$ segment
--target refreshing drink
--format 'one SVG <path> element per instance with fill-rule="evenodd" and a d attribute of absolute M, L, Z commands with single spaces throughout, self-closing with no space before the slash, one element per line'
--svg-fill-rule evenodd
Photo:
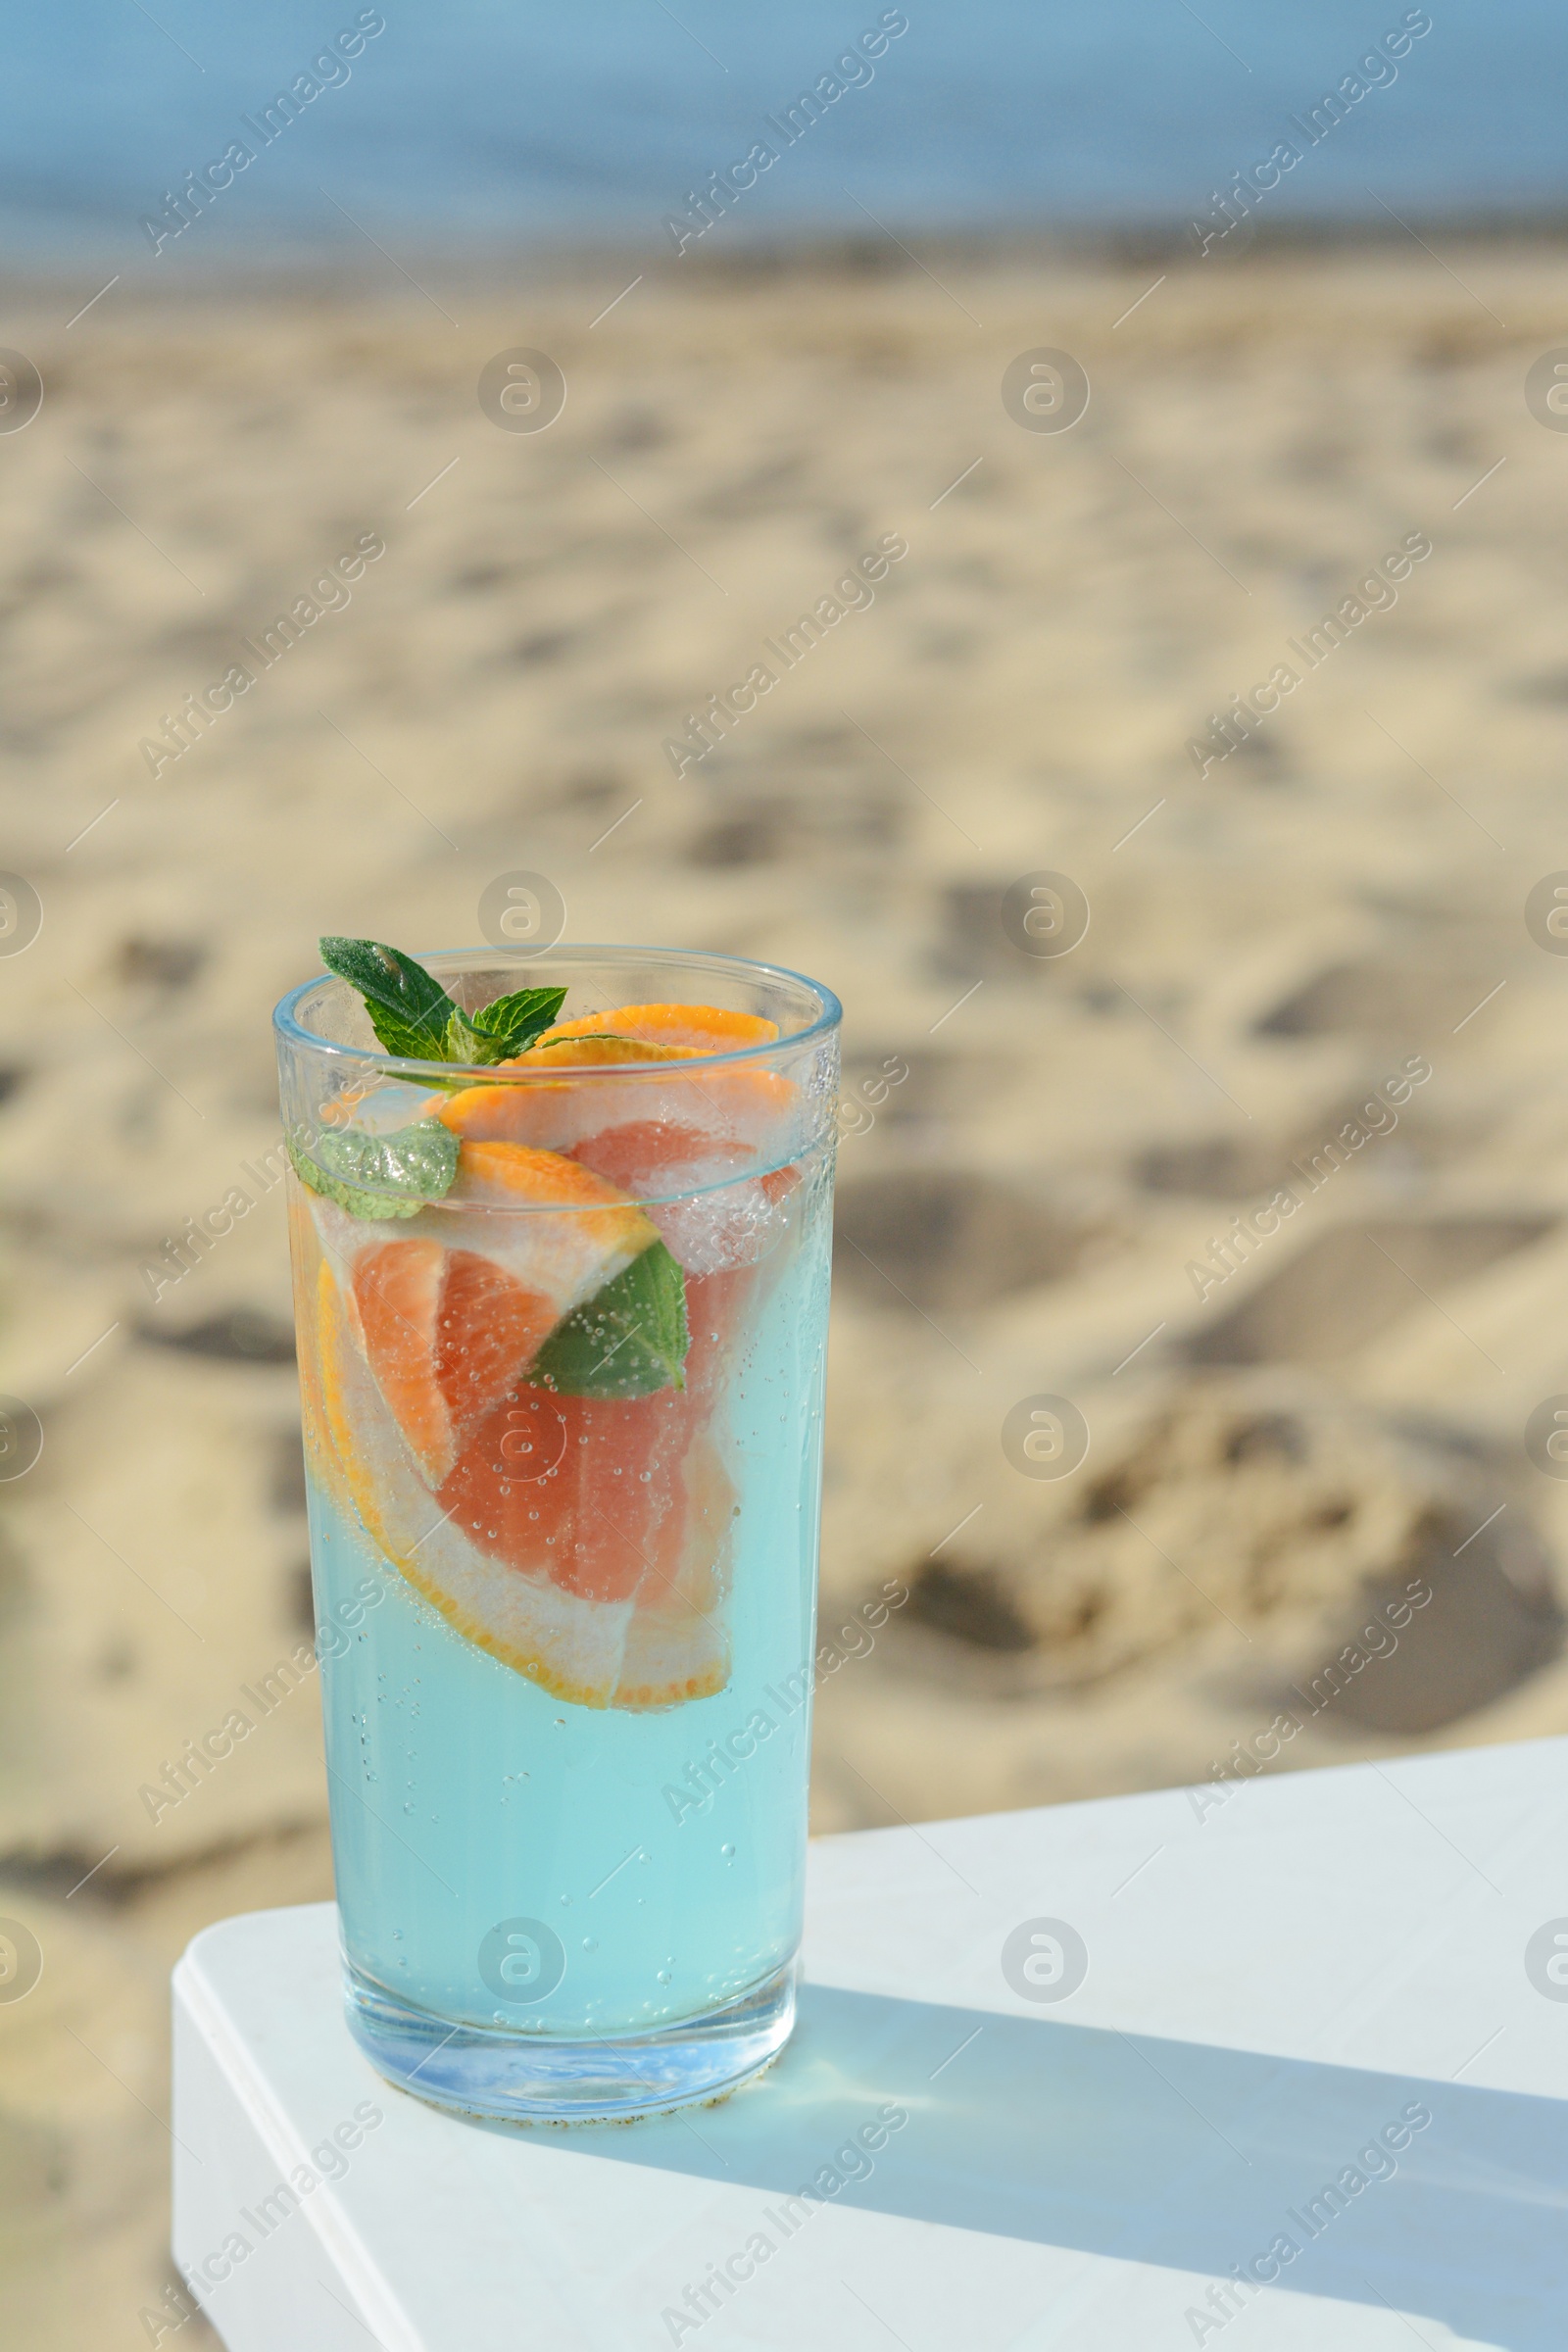
<path fill-rule="evenodd" d="M 380 1004 L 368 943 L 322 943 L 352 979 L 312 983 L 278 1008 L 311 1516 L 334 1849 L 351 2024 L 378 2067 L 422 2095 L 481 2113 L 564 2118 L 642 2112 L 715 2093 L 767 2062 L 788 2035 L 801 1925 L 838 1006 L 810 983 L 728 959 L 585 950 L 510 965 L 499 954 L 391 960 Z"/>

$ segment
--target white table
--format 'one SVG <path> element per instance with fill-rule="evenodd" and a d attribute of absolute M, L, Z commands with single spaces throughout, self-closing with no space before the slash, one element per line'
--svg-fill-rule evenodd
<path fill-rule="evenodd" d="M 821 2352 L 1152 2351 L 1224 2341 L 1226 2352 L 1477 2345 L 1558 2352 L 1568 2340 L 1568 1981 L 1548 1922 L 1568 1933 L 1568 1740 L 1267 1779 L 1202 1809 L 1183 1790 L 829 1838 L 813 1848 L 802 2023 L 779 2066 L 726 2104 L 646 2124 L 515 2132 L 462 2122 L 387 2088 L 351 2042 L 339 2013 L 333 1910 L 318 1905 L 231 1919 L 199 1936 L 175 1972 L 175 2252 L 186 2276 L 239 2235 L 248 2250 L 202 2298 L 230 2352 L 635 2352 L 673 2344 Z M 1008 1934 L 1041 1916 L 1067 1923 L 1087 1946 L 1088 1976 L 1063 1998 L 1021 1998 L 1002 1973 Z M 1274 2282 L 1243 2290 L 1233 2277 L 1284 2234 L 1299 2247 Z M 907 2117 L 876 2150 L 832 2162 L 885 2108 Z M 812 2203 L 783 2204 L 824 2167 L 860 2176 Z M 285 2212 L 279 2182 L 346 2167 Z M 340 2125 L 351 2152 L 310 2162 Z M 1404 2147 L 1355 2164 L 1384 2130 Z"/>

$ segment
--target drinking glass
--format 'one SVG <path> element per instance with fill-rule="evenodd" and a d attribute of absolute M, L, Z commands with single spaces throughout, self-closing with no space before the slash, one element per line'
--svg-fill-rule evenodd
<path fill-rule="evenodd" d="M 472 1067 L 402 1060 L 379 1047 L 357 993 L 326 976 L 292 991 L 275 1011 L 285 1133 L 291 1146 L 290 1216 L 329 1801 L 349 2025 L 377 2069 L 422 2098 L 486 2117 L 565 2120 L 631 2116 L 715 2096 L 769 2063 L 791 2033 L 802 1919 L 839 1015 L 833 995 L 798 974 L 736 958 L 639 948 L 449 952 L 418 959 L 466 1011 L 527 985 L 565 987 L 561 1023 L 715 1007 L 724 1050 L 659 1048 L 660 1058 Z M 354 1152 L 435 1118 L 460 1139 L 457 1179 L 413 1200 L 320 1187 L 319 1166 L 359 1168 Z"/>

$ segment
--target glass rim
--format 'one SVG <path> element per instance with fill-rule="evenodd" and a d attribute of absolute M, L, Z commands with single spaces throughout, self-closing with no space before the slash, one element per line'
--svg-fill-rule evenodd
<path fill-rule="evenodd" d="M 789 967 L 710 951 L 602 943 L 556 943 L 554 948 L 525 956 L 488 942 L 478 947 L 414 952 L 414 959 L 430 968 L 479 956 L 513 959 L 519 970 L 539 970 L 555 953 L 579 959 L 637 960 L 673 966 L 720 968 L 749 980 L 755 976 L 797 985 L 818 1001 L 818 1013 L 800 1031 L 741 1047 L 681 1056 L 678 1062 L 612 1062 L 543 1066 L 529 1071 L 398 1056 L 379 1047 L 363 1048 L 322 1036 L 304 1027 L 295 1012 L 302 1000 L 328 981 L 347 988 L 352 985 L 324 969 L 288 991 L 273 1007 L 272 1024 L 278 1038 L 348 1064 L 425 1079 L 508 1085 L 559 1083 L 568 1071 L 573 1083 L 692 1072 L 755 1062 L 802 1048 L 840 1026 L 843 1004 L 826 985 Z"/>

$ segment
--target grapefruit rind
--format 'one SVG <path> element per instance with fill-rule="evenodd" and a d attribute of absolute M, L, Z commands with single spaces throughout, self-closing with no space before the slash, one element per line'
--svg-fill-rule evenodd
<path fill-rule="evenodd" d="M 533 1042 L 536 1050 L 569 1038 L 606 1033 L 650 1044 L 681 1047 L 698 1054 L 718 1054 L 778 1041 L 778 1025 L 765 1017 L 704 1004 L 649 1004 L 615 1007 L 552 1026 Z"/>

